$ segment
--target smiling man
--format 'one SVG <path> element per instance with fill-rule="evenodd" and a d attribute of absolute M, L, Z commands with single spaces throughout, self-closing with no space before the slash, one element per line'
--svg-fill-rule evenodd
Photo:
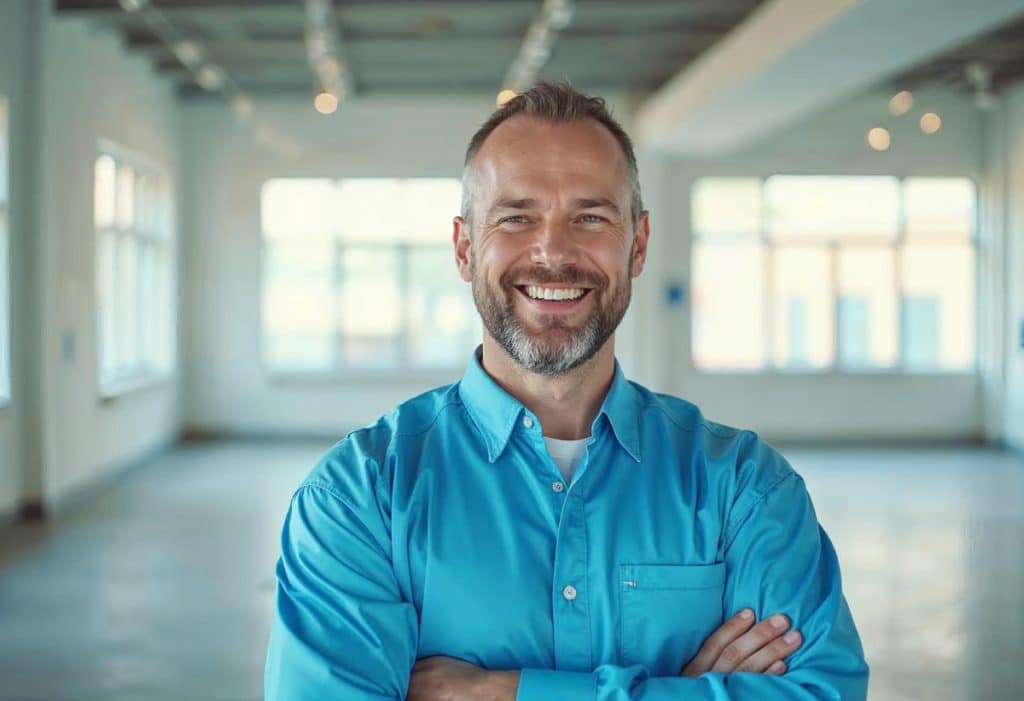
<path fill-rule="evenodd" d="M 713 423 L 683 399 L 657 394 L 625 379 L 614 357 L 614 332 L 629 304 L 632 279 L 643 270 L 650 232 L 631 142 L 600 101 L 567 87 L 541 84 L 505 104 L 480 128 L 467 149 L 462 215 L 455 219 L 453 241 L 458 272 L 471 286 L 486 332 L 461 381 L 413 398 L 369 427 L 351 433 L 329 451 L 294 495 L 283 529 L 276 607 L 265 678 L 267 701 L 314 699 L 409 699 L 413 701 L 580 700 L 738 700 L 865 699 L 868 668 L 841 586 L 837 555 L 817 520 L 802 480 L 779 454 L 754 434 Z"/>

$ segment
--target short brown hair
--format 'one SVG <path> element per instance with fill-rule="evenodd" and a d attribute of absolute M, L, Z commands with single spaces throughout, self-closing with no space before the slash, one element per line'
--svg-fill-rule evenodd
<path fill-rule="evenodd" d="M 566 82 L 555 84 L 540 82 L 507 102 L 496 110 L 472 137 L 466 151 L 462 183 L 463 187 L 461 211 L 461 216 L 471 228 L 470 219 L 473 196 L 471 178 L 472 163 L 487 137 L 502 123 L 512 117 L 521 114 L 555 122 L 567 122 L 592 118 L 609 130 L 620 146 L 628 164 L 631 195 L 631 216 L 634 224 L 638 221 L 643 208 L 637 164 L 631 140 L 619 123 L 613 118 L 604 99 L 600 97 L 584 95 Z"/>

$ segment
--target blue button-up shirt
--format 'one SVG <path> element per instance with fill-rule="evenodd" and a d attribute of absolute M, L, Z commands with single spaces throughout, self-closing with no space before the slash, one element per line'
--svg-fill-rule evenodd
<path fill-rule="evenodd" d="M 369 427 L 352 432 L 329 450 L 295 494 L 283 526 L 276 604 L 265 676 L 267 701 L 404 699 L 415 660 L 436 655 L 455 657 L 490 670 L 522 670 L 518 700 L 739 700 L 865 699 L 868 673 L 860 641 L 841 587 L 839 564 L 832 544 L 819 525 L 802 479 L 773 448 L 753 434 L 708 421 L 690 402 L 652 392 L 624 378 L 618 365 L 571 483 L 566 485 L 547 451 L 539 418 L 492 381 L 475 354 L 462 380 L 411 399 Z M 708 635 L 746 606 L 760 619 L 781 611 L 803 635 L 803 645 L 788 658 L 785 675 L 707 673 L 696 679 L 677 676 Z"/>

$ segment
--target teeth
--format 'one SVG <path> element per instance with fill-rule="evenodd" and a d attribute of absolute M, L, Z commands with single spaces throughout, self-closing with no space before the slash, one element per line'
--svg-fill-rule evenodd
<path fill-rule="evenodd" d="M 555 289 L 538 286 L 526 286 L 525 288 L 527 293 L 531 298 L 549 300 L 568 300 L 577 299 L 583 296 L 585 290 L 577 288 L 563 289 Z"/>

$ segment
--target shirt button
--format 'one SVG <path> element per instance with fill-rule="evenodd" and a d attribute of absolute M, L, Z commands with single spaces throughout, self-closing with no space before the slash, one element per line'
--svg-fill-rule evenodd
<path fill-rule="evenodd" d="M 531 417 L 527 416 L 525 417 L 524 417 L 522 422 L 524 427 L 528 429 L 532 428 L 533 426 L 533 421 Z"/>
<path fill-rule="evenodd" d="M 552 489 L 555 493 L 559 493 L 563 492 L 564 488 L 563 482 L 559 481 L 555 481 L 552 485 Z"/>
<path fill-rule="evenodd" d="M 567 585 L 563 590 L 562 594 L 564 598 L 568 601 L 572 601 L 577 597 L 577 592 L 575 588 L 571 585 Z"/>

